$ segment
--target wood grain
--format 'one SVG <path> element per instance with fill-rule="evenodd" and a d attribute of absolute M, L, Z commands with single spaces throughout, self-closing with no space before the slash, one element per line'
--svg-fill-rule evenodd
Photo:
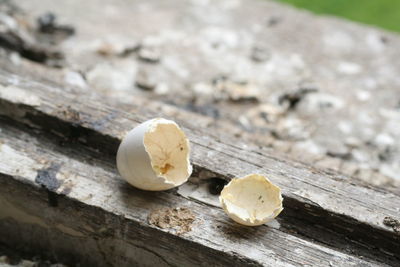
<path fill-rule="evenodd" d="M 267 175 L 284 190 L 285 210 L 282 216 L 287 216 L 295 220 L 321 226 L 335 233 L 345 235 L 351 240 L 365 244 L 376 250 L 384 250 L 386 255 L 391 255 L 398 259 L 399 235 L 382 223 L 386 216 L 396 217 L 399 213 L 400 198 L 397 194 L 350 181 L 346 177 L 321 171 L 310 166 L 294 162 L 269 154 L 266 150 L 242 144 L 220 134 L 208 134 L 206 129 L 199 129 L 195 127 L 196 122 L 179 121 L 192 142 L 192 160 L 197 173 L 208 173 L 226 179 L 254 172 L 259 172 Z M 129 113 L 122 111 L 130 109 L 117 103 L 109 103 L 95 95 L 83 96 L 63 88 L 27 78 L 23 78 L 16 74 L 3 71 L 0 75 L 0 98 L 0 114 L 64 138 L 65 142 L 77 142 L 102 153 L 103 157 L 113 157 L 121 139 L 127 131 L 143 120 L 156 116 L 164 116 L 164 114 L 142 106 L 139 113 Z M 140 102 L 134 104 L 140 107 Z"/>
<path fill-rule="evenodd" d="M 41 134 L 30 134 L 8 126 L 3 121 L 0 134 L 1 146 L 0 157 L 9 159 L 0 161 L 0 234 L 2 242 L 31 244 L 35 252 L 65 263 L 72 264 L 107 266 L 111 263 L 117 266 L 128 266 L 136 263 L 145 266 L 273 266 L 297 266 L 301 265 L 340 266 L 348 265 L 379 266 L 376 262 L 355 257 L 311 242 L 282 231 L 278 227 L 264 226 L 253 228 L 239 226 L 230 220 L 221 209 L 182 197 L 173 190 L 162 192 L 147 192 L 135 189 L 121 179 L 111 163 L 100 159 L 76 147 L 61 147 L 56 143 L 43 138 Z M 182 235 L 177 234 L 170 229 L 160 229 L 148 223 L 147 217 L 153 211 L 164 207 L 187 207 L 195 216 L 195 221 L 191 231 Z"/>

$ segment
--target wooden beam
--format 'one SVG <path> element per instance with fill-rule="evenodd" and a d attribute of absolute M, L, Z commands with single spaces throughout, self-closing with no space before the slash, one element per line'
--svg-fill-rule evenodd
<path fill-rule="evenodd" d="M 201 266 L 205 265 L 220 266 L 271 266 L 328 265 L 339 266 L 348 265 L 379 266 L 377 262 L 356 257 L 309 241 L 280 230 L 278 226 L 264 226 L 253 228 L 239 226 L 230 220 L 221 209 L 183 197 L 174 190 L 163 192 L 147 192 L 135 189 L 121 179 L 112 164 L 95 152 L 87 152 L 78 145 L 60 146 L 56 140 L 44 138 L 45 133 L 29 133 L 8 125 L 2 120 L 0 136 L 1 143 L 0 156 L 0 240 L 16 247 L 22 243 L 29 246 L 29 250 L 54 260 L 73 265 L 79 263 L 83 265 L 107 266 L 111 264 L 121 266 L 136 264 L 143 266 Z M 182 234 L 168 228 L 162 229 L 149 223 L 149 214 L 162 208 L 187 208 L 194 217 L 194 221 L 189 232 Z"/>
<path fill-rule="evenodd" d="M 351 240 L 367 245 L 375 250 L 384 250 L 383 254 L 398 258 L 399 236 L 394 229 L 383 224 L 384 218 L 388 216 L 395 218 L 399 213 L 396 203 L 400 203 L 400 197 L 396 194 L 349 181 L 347 177 L 321 171 L 309 166 L 286 160 L 267 153 L 266 151 L 252 146 L 248 148 L 233 142 L 231 138 L 218 134 L 219 140 L 210 137 L 206 129 L 197 129 L 193 122 L 179 121 L 192 142 L 192 159 L 197 173 L 210 173 L 215 176 L 227 179 L 253 172 L 262 172 L 283 188 L 285 211 L 282 215 L 283 218 L 305 222 L 310 225 L 324 228 L 337 234 L 345 235 Z M 97 95 L 84 96 L 71 92 L 64 88 L 22 77 L 14 73 L 0 72 L 0 82 L 3 86 L 0 90 L 0 113 L 7 117 L 58 135 L 68 141 L 77 141 L 87 147 L 101 151 L 103 156 L 107 155 L 113 157 L 121 139 L 128 130 L 147 118 L 164 115 L 142 107 L 139 113 L 129 113 L 122 111 L 129 109 L 116 103 L 108 103 Z M 299 227 L 297 230 L 302 234 L 310 236 L 310 228 L 304 233 Z M 140 106 L 140 100 L 137 101 L 136 106 Z"/>

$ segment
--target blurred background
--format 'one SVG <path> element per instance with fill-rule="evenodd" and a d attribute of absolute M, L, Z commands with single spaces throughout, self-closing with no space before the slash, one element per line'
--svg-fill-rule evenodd
<path fill-rule="evenodd" d="M 1 57 L 8 62 L 3 68 L 17 68 L 27 74 L 64 85 L 82 94 L 100 93 L 106 96 L 108 101 L 117 101 L 140 113 L 140 102 L 157 101 L 165 104 L 172 116 L 197 116 L 213 134 L 224 133 L 250 144 L 254 144 L 286 157 L 338 172 L 374 185 L 396 188 L 400 183 L 400 126 L 400 48 L 400 40 L 398 34 L 382 29 L 396 30 L 399 24 L 399 2 L 387 0 L 315 1 L 310 0 L 282 1 L 199 0 L 162 2 L 158 1 L 95 0 L 81 1 L 21 0 L 17 1 L 1 0 L 0 35 Z M 304 8 L 320 14 L 329 14 L 341 17 L 315 15 Z M 358 22 L 373 24 L 382 28 L 372 27 Z M 354 23 L 344 18 L 360 21 Z"/>
<path fill-rule="evenodd" d="M 374 25 L 389 30 L 399 32 L 400 30 L 400 2 L 396 0 L 382 0 L 378 1 L 374 0 L 331 0 L 327 1 L 311 0 L 278 0 L 283 3 L 288 3 L 300 8 L 310 10 L 318 14 L 325 14 L 332 15 L 371 25 Z"/>
<path fill-rule="evenodd" d="M 78 0 L 61 1 L 45 0 L 0 0 L 0 61 L 3 69 L 12 69 L 45 81 L 61 84 L 69 90 L 83 94 L 103 94 L 108 101 L 122 103 L 128 112 L 139 112 L 151 106 L 152 101 L 164 104 L 157 112 L 178 121 L 191 117 L 187 123 L 209 130 L 212 136 L 228 135 L 238 142 L 263 149 L 271 153 L 309 164 L 363 183 L 399 192 L 400 180 L 400 36 L 400 0 L 283 0 L 279 1 L 243 0 L 134 1 Z"/>

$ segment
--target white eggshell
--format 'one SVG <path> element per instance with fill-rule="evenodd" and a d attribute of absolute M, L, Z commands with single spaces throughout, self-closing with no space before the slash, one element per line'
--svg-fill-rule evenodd
<path fill-rule="evenodd" d="M 187 181 L 192 172 L 192 167 L 189 159 L 190 149 L 189 142 L 184 133 L 174 121 L 159 118 L 155 118 L 142 123 L 130 131 L 121 142 L 117 154 L 117 167 L 120 174 L 124 179 L 132 185 L 140 189 L 154 191 L 166 190 L 180 185 Z"/>
<path fill-rule="evenodd" d="M 283 209 L 281 191 L 279 187 L 273 184 L 264 176 L 257 174 L 251 174 L 244 177 L 232 179 L 223 189 L 219 198 L 222 206 L 227 215 L 237 223 L 249 226 L 257 226 L 268 222 L 274 219 Z"/>

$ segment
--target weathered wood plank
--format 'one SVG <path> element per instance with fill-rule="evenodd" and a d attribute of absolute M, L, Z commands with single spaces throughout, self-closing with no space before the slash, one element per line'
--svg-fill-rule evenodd
<path fill-rule="evenodd" d="M 134 189 L 121 179 L 111 164 L 75 147 L 61 147 L 40 137 L 41 133 L 33 136 L 2 123 L 0 135 L 1 144 L 0 155 L 0 235 L 3 242 L 35 244 L 36 251 L 56 260 L 72 264 L 79 262 L 83 265 L 107 266 L 111 261 L 114 265 L 125 266 L 135 263 L 144 266 L 187 266 L 200 265 L 225 266 L 235 264 L 242 266 L 282 266 L 315 265 L 328 266 L 332 265 L 349 266 L 354 265 L 373 266 L 379 264 L 336 251 L 310 242 L 281 231 L 277 228 L 265 226 L 254 228 L 241 227 L 229 220 L 219 208 L 192 201 L 176 194 L 175 190 L 164 192 L 147 192 Z M 196 217 L 191 231 L 180 236 L 167 229 L 161 229 L 149 224 L 147 220 L 148 213 L 163 207 L 187 207 Z"/>
<path fill-rule="evenodd" d="M 225 0 L 218 0 L 197 5 L 191 1 L 170 1 L 163 6 L 156 1 L 125 1 L 87 0 L 84 4 L 78 0 L 56 4 L 49 0 L 21 0 L 17 3 L 36 18 L 51 9 L 63 21 L 75 25 L 78 33 L 61 45 L 68 61 L 66 68 L 55 71 L 44 67 L 40 73 L 36 65 L 20 63 L 36 74 L 66 83 L 65 73 L 78 70 L 86 79 L 77 84 L 84 87 L 86 82 L 91 90 L 98 90 L 112 98 L 118 98 L 128 103 L 139 94 L 228 121 L 243 129 L 250 130 L 261 135 L 268 135 L 275 148 L 303 161 L 323 167 L 328 167 L 373 184 L 385 185 L 386 190 L 391 185 L 396 185 L 400 166 L 385 156 L 379 158 L 380 153 L 386 155 L 385 145 L 374 138 L 386 135 L 394 158 L 399 156 L 400 144 L 395 125 L 399 116 L 396 89 L 400 87 L 399 76 L 400 39 L 398 35 L 334 18 L 315 16 L 307 12 L 293 9 L 271 1 L 256 0 L 248 2 L 239 1 L 227 5 Z M 238 82 L 248 84 L 241 89 L 255 89 L 251 96 L 257 97 L 260 103 L 252 106 L 242 102 L 233 104 L 220 90 L 220 78 L 227 81 L 228 88 Z M 139 44 L 146 50 L 154 48 L 160 62 L 151 64 L 142 61 L 140 51 L 121 58 L 120 51 L 125 48 L 131 49 Z M 282 106 L 276 104 L 290 95 L 294 95 L 307 88 L 319 91 L 300 98 L 295 108 L 276 116 Z M 74 4 L 101 16 L 77 16 Z M 151 92 L 133 88 L 135 83 L 156 89 Z M 109 47 L 108 55 L 98 54 L 100 47 Z M 298 126 L 285 129 L 284 125 L 292 124 L 294 118 Z M 212 14 L 214 19 L 204 18 L 198 14 Z M 108 14 L 108 8 L 114 10 L 114 15 Z M 104 16 L 113 18 L 105 23 Z M 112 79 L 116 73 L 121 79 Z M 142 13 L 142 6 L 146 6 L 146 12 Z M 105 26 L 93 28 L 92 24 Z M 94 42 L 104 45 L 94 47 Z M 356 148 L 347 149 L 350 144 Z M 332 103 L 327 108 L 326 102 Z M 265 114 L 272 115 L 265 119 Z M 139 74 L 135 76 L 133 69 Z"/>
<path fill-rule="evenodd" d="M 306 165 L 286 161 L 268 154 L 264 151 L 253 148 L 249 152 L 246 148 L 224 143 L 220 140 L 216 141 L 204 134 L 204 130 L 195 129 L 193 124 L 181 121 L 182 125 L 189 127 L 185 129 L 193 144 L 193 161 L 198 172 L 206 170 L 226 178 L 251 172 L 258 171 L 268 175 L 284 189 L 285 205 L 287 212 L 302 220 L 323 225 L 333 231 L 346 234 L 352 239 L 362 242 L 371 243 L 378 247 L 394 254 L 399 248 L 398 242 L 399 237 L 392 229 L 383 225 L 383 218 L 387 216 L 398 217 L 398 209 L 399 197 L 395 194 L 356 184 L 349 183 L 345 177 L 322 172 Z M 8 87 L 1 88 L 2 104 L 0 108 L 0 112 L 29 124 L 38 126 L 56 133 L 65 137 L 72 138 L 107 153 L 114 154 L 120 139 L 127 130 L 146 118 L 154 116 L 154 112 L 147 112 L 145 107 L 142 114 L 128 114 L 115 108 L 105 106 L 104 101 L 95 96 L 89 97 L 81 97 L 65 91 L 60 93 L 62 89 L 55 87 L 51 87 L 4 72 L 0 76 L 0 83 Z M 19 96 L 11 95 L 11 91 L 17 91 Z M 112 103 L 111 107 L 121 107 Z M 370 235 L 364 235 L 367 230 Z"/>

